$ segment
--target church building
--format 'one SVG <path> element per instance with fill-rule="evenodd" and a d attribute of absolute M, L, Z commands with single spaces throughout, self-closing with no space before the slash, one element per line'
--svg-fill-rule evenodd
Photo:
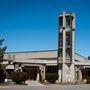
<path fill-rule="evenodd" d="M 10 73 L 15 70 L 19 70 L 22 71 L 27 72 L 28 75 L 30 80 L 33 80 L 40 81 L 41 79 L 45 81 L 45 77 L 46 73 L 58 73 L 58 77 L 59 76 L 57 81 L 61 83 L 66 83 L 70 82 L 73 83 L 78 82 L 76 81 L 82 82 L 86 80 L 87 81 L 90 76 L 90 60 L 87 58 L 75 52 L 75 47 L 74 49 L 75 43 L 75 22 L 76 18 L 75 13 L 68 13 L 64 11 L 64 12 L 59 15 L 58 18 L 59 22 L 58 31 L 58 46 L 57 50 L 51 50 L 35 51 L 17 52 L 9 52 L 4 54 L 4 60 L 3 64 L 8 64 L 6 68 L 6 70 Z"/>

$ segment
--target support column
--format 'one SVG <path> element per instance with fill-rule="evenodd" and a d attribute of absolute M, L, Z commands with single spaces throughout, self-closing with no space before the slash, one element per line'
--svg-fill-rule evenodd
<path fill-rule="evenodd" d="M 66 76 L 65 71 L 66 73 L 65 68 L 65 63 L 63 63 L 62 66 L 62 83 L 65 83 L 66 81 Z"/>
<path fill-rule="evenodd" d="M 63 61 L 62 66 L 62 81 L 64 84 L 65 80 L 65 75 L 66 77 L 65 72 L 65 67 L 66 55 L 66 32 L 65 27 L 66 29 L 66 23 L 65 12 L 63 12 L 63 52 L 62 50 L 63 55 L 62 53 L 63 60 L 62 63 Z"/>
<path fill-rule="evenodd" d="M 59 75 L 58 80 L 57 82 L 61 82 L 61 79 L 62 75 L 60 74 L 62 74 L 61 70 L 62 70 L 60 65 L 62 64 L 60 64 L 58 67 L 58 77 Z"/>
<path fill-rule="evenodd" d="M 66 54 L 66 32 L 64 28 L 63 30 L 63 58 L 62 71 L 62 81 L 64 84 L 65 80 L 65 66 Z"/>
<path fill-rule="evenodd" d="M 39 76 L 39 71 L 38 69 L 37 76 L 36 82 L 37 81 L 39 81 L 40 75 Z"/>
<path fill-rule="evenodd" d="M 74 36 L 75 32 L 75 13 L 71 14 L 73 15 L 72 28 L 72 62 L 73 64 L 75 59 L 74 54 L 75 54 L 74 50 L 75 46 L 74 47 L 75 43 L 74 44 L 75 40 L 75 34 Z"/>
<path fill-rule="evenodd" d="M 75 33 L 73 29 L 72 34 L 72 62 L 73 64 L 75 59 L 74 54 L 74 33 Z"/>
<path fill-rule="evenodd" d="M 80 69 L 79 72 L 79 81 L 82 81 L 82 73 Z"/>
<path fill-rule="evenodd" d="M 19 64 L 15 64 L 14 70 L 17 71 L 15 70 L 19 70 Z"/>
<path fill-rule="evenodd" d="M 45 65 L 40 65 L 40 72 L 41 78 L 41 82 L 44 82 L 45 80 Z"/>
<path fill-rule="evenodd" d="M 75 67 L 74 63 L 72 63 L 70 69 L 71 67 L 71 82 L 74 83 L 75 81 Z"/>
<path fill-rule="evenodd" d="M 74 33 L 75 33 L 73 29 L 72 32 L 72 75 L 73 73 L 72 81 L 75 82 L 75 64 L 74 66 L 75 60 L 75 58 L 74 55 L 75 57 L 74 53 L 75 55 L 74 48 Z"/>

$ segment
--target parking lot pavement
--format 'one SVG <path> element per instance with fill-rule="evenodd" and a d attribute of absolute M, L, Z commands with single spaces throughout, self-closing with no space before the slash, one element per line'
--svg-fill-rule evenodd
<path fill-rule="evenodd" d="M 38 86 L 24 86 L 20 85 L 22 86 L 18 85 L 16 86 L 7 86 L 3 87 L 5 86 L 1 87 L 0 86 L 0 90 L 90 90 L 90 85 L 52 85 Z"/>
<path fill-rule="evenodd" d="M 52 85 L 47 87 L 51 88 L 51 90 L 90 90 L 90 85 Z"/>

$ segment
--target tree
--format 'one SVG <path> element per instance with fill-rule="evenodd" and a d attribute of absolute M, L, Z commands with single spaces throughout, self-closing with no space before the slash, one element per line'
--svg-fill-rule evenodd
<path fill-rule="evenodd" d="M 3 62 L 3 58 L 5 51 L 7 47 L 5 46 L 3 46 L 4 39 L 0 39 L 0 83 L 3 83 L 6 77 L 5 69 L 2 64 L 1 62 Z"/>
<path fill-rule="evenodd" d="M 5 52 L 7 47 L 6 46 L 2 46 L 5 39 L 0 39 L 0 61 L 3 61 L 3 56 Z"/>

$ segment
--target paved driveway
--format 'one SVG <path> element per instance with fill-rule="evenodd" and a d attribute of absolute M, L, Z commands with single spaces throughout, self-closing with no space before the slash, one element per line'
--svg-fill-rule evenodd
<path fill-rule="evenodd" d="M 90 90 L 90 85 L 52 85 L 38 86 L 24 86 L 20 85 L 22 86 L 19 85 L 17 86 L 10 86 L 0 87 L 0 90 Z"/>

